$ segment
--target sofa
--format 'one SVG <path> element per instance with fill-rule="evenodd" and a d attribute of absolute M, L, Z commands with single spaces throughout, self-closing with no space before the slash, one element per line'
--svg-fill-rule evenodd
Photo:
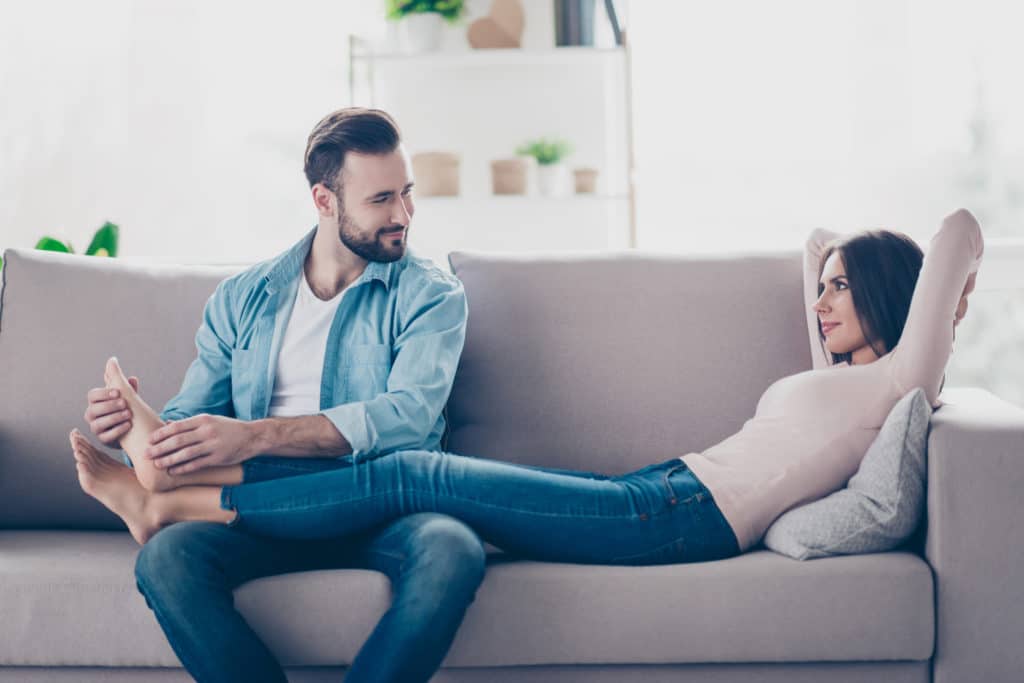
<path fill-rule="evenodd" d="M 738 557 L 707 563 L 638 567 L 588 566 L 525 561 L 490 549 L 488 574 L 437 677 L 438 682 L 874 681 L 954 683 L 1024 681 L 1024 412 L 979 388 L 946 388 L 929 435 L 927 519 L 917 538 L 892 552 L 797 561 L 759 547 Z M 713 444 L 741 427 L 769 383 L 811 365 L 801 293 L 801 255 L 795 252 L 689 257 L 635 253 L 496 255 L 453 252 L 449 264 L 466 286 L 469 310 L 466 345 L 448 407 L 447 451 L 531 464 L 619 473 Z M 176 392 L 191 358 L 203 303 L 231 268 L 138 265 L 109 259 L 10 249 L 4 254 L 0 314 L 0 681 L 189 681 L 136 587 L 133 571 L 138 547 L 115 516 L 80 491 L 66 435 L 73 426 L 89 433 L 83 418 L 86 390 L 101 383 L 103 360 L 116 354 L 150 403 L 159 407 Z M 236 590 L 236 605 L 284 663 L 293 681 L 337 681 L 390 601 L 390 586 L 383 574 L 335 569 L 260 578 Z"/>

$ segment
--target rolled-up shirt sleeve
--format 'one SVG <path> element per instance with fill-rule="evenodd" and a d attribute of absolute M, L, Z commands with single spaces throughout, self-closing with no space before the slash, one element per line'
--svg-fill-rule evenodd
<path fill-rule="evenodd" d="M 432 273 L 407 296 L 398 299 L 401 328 L 395 339 L 392 363 L 385 392 L 367 401 L 347 403 L 319 411 L 329 419 L 350 444 L 355 458 L 420 447 L 438 422 L 451 390 L 465 338 L 467 306 L 464 288 L 456 278 Z"/>

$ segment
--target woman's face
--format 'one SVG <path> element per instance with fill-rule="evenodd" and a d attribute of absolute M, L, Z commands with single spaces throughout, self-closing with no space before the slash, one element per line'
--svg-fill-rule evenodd
<path fill-rule="evenodd" d="M 812 307 L 820 322 L 825 339 L 825 349 L 831 353 L 838 354 L 851 353 L 851 364 L 858 365 L 867 363 L 877 360 L 878 356 L 868 343 L 855 307 L 840 252 L 836 251 L 832 253 L 826 261 L 818 286 L 819 298 Z"/>

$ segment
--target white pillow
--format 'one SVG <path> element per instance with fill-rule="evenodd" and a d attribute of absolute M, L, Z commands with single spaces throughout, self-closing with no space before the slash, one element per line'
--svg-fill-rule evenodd
<path fill-rule="evenodd" d="M 862 461 L 857 473 L 849 481 L 847 487 L 824 498 L 787 511 L 770 526 L 764 537 L 765 546 L 779 553 L 801 560 L 844 554 L 879 552 L 893 549 L 908 539 L 918 526 L 924 511 L 927 439 L 931 410 L 923 390 L 919 388 L 908 393 L 893 408 Z"/>

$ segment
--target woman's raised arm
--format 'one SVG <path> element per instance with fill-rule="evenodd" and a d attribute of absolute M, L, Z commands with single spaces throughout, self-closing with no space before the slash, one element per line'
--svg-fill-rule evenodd
<path fill-rule="evenodd" d="M 965 209 L 960 209 L 945 218 L 930 243 L 917 281 L 904 330 L 893 354 L 894 378 L 903 394 L 916 387 L 923 387 L 930 403 L 935 404 L 946 365 L 951 351 L 957 310 L 970 274 L 978 272 L 984 249 L 984 242 L 981 230 L 975 217 Z"/>

